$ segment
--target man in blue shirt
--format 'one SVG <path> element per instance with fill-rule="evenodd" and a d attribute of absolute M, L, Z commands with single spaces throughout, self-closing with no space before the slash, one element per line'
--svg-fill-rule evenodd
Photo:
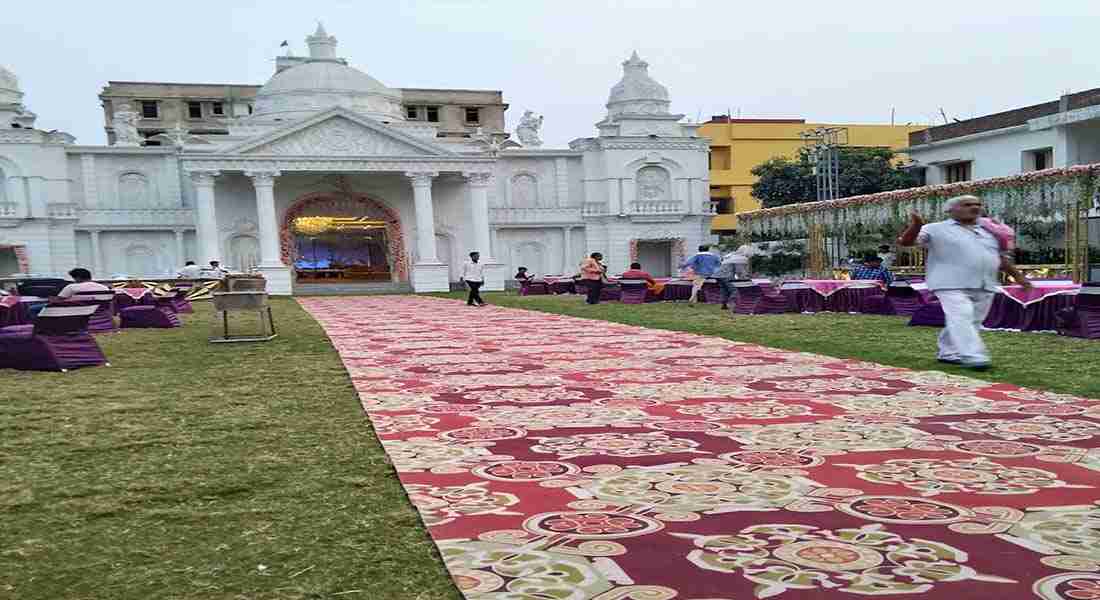
<path fill-rule="evenodd" d="M 720 257 L 710 251 L 709 245 L 701 245 L 698 252 L 681 265 L 681 269 L 691 268 L 693 287 L 690 302 L 692 304 L 696 303 L 705 282 L 707 278 L 711 277 L 719 268 L 721 261 Z"/>
<path fill-rule="evenodd" d="M 869 254 L 864 257 L 863 265 L 852 269 L 849 276 L 853 280 L 877 280 L 882 282 L 887 285 L 891 284 L 894 280 L 893 274 L 887 269 L 883 267 L 883 258 L 874 254 Z"/>

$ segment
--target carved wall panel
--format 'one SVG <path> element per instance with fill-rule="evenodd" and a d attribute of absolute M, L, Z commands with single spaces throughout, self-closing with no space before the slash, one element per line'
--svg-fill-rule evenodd
<path fill-rule="evenodd" d="M 237 270 L 247 272 L 259 264 L 260 258 L 259 244 L 257 238 L 250 235 L 236 235 L 229 240 L 228 245 L 229 252 L 227 265 Z"/>
<path fill-rule="evenodd" d="M 636 177 L 637 193 L 638 200 L 647 201 L 660 201 L 669 199 L 670 193 L 670 179 L 668 171 L 660 167 L 652 166 L 647 166 L 638 170 Z"/>

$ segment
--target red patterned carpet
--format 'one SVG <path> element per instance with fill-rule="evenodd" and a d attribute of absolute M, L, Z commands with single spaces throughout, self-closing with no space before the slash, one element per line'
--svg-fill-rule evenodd
<path fill-rule="evenodd" d="M 473 309 L 455 301 L 418 297 L 302 299 L 301 303 L 322 323 L 343 358 L 366 411 L 457 583 L 468 598 L 552 600 L 741 600 L 753 598 L 854 598 L 867 595 L 951 599 L 1100 599 L 1100 459 L 1100 402 L 951 376 L 783 351 L 713 338 L 502 308 Z"/>

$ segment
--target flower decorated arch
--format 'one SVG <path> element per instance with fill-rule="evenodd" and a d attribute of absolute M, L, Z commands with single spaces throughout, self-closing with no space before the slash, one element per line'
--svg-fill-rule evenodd
<path fill-rule="evenodd" d="M 30 261 L 26 245 L 0 243 L 0 249 L 11 250 L 15 255 L 18 267 L 20 273 L 29 274 L 30 272 Z"/>
<path fill-rule="evenodd" d="M 345 193 L 317 192 L 300 196 L 287 209 L 282 220 L 280 232 L 281 261 L 288 266 L 294 264 L 296 248 L 294 232 L 292 225 L 297 217 L 310 216 L 320 212 L 332 213 L 355 213 L 345 215 L 351 217 L 366 217 L 386 222 L 387 249 L 392 266 L 392 274 L 400 281 L 407 281 L 409 276 L 408 261 L 404 236 L 397 211 L 383 203 L 364 194 L 354 193 Z"/>

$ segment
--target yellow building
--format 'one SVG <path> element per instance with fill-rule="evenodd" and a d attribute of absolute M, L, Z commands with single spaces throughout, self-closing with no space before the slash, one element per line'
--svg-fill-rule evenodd
<path fill-rule="evenodd" d="M 712 220 L 712 231 L 716 233 L 729 232 L 736 228 L 736 213 L 760 208 L 760 202 L 751 195 L 751 187 L 757 178 L 750 173 L 754 167 L 776 157 L 794 158 L 807 143 L 799 134 L 821 127 L 838 127 L 846 130 L 842 136 L 849 146 L 903 148 L 908 146 L 908 133 L 924 129 L 928 126 L 911 126 L 807 123 L 802 119 L 732 119 L 718 115 L 699 128 L 699 135 L 711 139 L 710 170 L 710 196 L 717 201 L 718 215 Z"/>

